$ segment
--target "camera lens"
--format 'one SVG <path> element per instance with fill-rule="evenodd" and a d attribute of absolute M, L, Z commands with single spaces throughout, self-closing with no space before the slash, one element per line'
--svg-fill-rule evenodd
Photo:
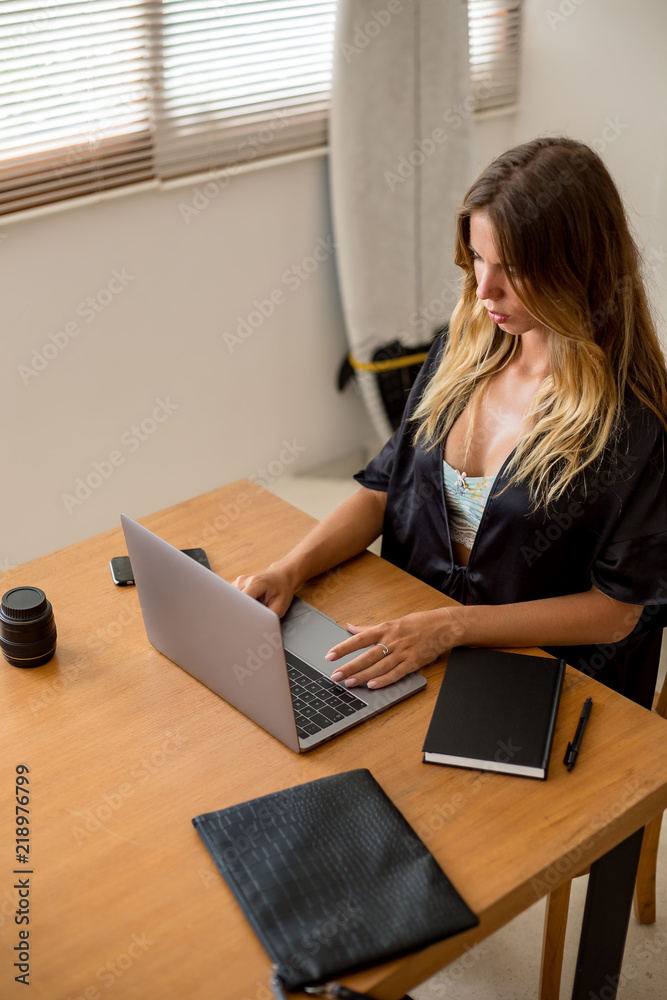
<path fill-rule="evenodd" d="M 11 589 L 3 595 L 0 607 L 0 646 L 7 661 L 14 666 L 23 667 L 33 667 L 46 663 L 53 656 L 56 646 L 56 627 L 52 607 L 44 592 L 36 587 L 26 586 Z"/>

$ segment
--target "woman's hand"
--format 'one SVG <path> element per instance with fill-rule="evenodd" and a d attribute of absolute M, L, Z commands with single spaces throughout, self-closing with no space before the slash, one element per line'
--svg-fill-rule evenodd
<path fill-rule="evenodd" d="M 239 576 L 233 583 L 238 589 L 259 600 L 281 617 L 286 613 L 294 594 L 302 584 L 363 551 L 381 534 L 386 501 L 386 493 L 361 487 L 332 511 L 318 524 L 288 553 L 259 574 Z"/>
<path fill-rule="evenodd" d="M 296 588 L 292 577 L 286 570 L 272 564 L 265 572 L 253 575 L 241 575 L 234 582 L 235 587 L 264 604 L 280 617 L 284 615 L 289 607 Z"/>
<path fill-rule="evenodd" d="M 364 650 L 359 656 L 337 669 L 332 675 L 333 681 L 344 682 L 349 688 L 364 683 L 370 688 L 382 688 L 423 667 L 460 642 L 461 628 L 458 624 L 454 613 L 457 609 L 446 608 L 435 611 L 418 612 L 374 626 L 364 628 L 347 623 L 346 627 L 354 635 L 331 649 L 325 658 L 330 662 L 357 650 Z"/>

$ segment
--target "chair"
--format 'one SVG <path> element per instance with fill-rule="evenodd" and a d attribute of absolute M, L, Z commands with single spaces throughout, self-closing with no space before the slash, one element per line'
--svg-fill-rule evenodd
<path fill-rule="evenodd" d="M 559 887 L 548 896 L 545 917 L 540 975 L 539 1000 L 558 1000 L 560 988 L 563 955 L 571 885 L 571 880 Z M 634 913 L 638 922 L 644 924 L 654 923 L 656 919 L 655 890 L 656 884 L 656 867 L 662 815 L 658 815 L 645 827 L 634 893 Z M 667 681 L 664 681 L 661 692 L 656 692 L 653 709 L 660 716 L 667 719 Z M 589 868 L 576 873 L 575 877 L 586 874 Z"/>

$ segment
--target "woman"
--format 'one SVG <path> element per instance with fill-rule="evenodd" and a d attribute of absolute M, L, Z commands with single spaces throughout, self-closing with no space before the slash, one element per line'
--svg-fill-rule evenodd
<path fill-rule="evenodd" d="M 401 427 L 357 479 L 362 488 L 318 525 L 293 551 L 258 575 L 240 577 L 235 584 L 282 615 L 300 584 L 363 550 L 382 533 L 382 555 L 462 603 L 427 613 L 418 610 L 372 627 L 347 625 L 352 635 L 328 653 L 329 661 L 359 649 L 359 655 L 332 674 L 336 681 L 379 688 L 423 666 L 456 644 L 510 647 L 541 646 L 644 705 L 651 704 L 667 603 L 667 500 L 664 474 L 667 419 L 667 374 L 641 280 L 638 257 L 617 189 L 598 155 L 574 139 L 544 138 L 516 147 L 495 160 L 469 189 L 458 215 L 455 260 L 464 272 L 463 289 L 447 330 L 436 339 L 408 401 Z"/>

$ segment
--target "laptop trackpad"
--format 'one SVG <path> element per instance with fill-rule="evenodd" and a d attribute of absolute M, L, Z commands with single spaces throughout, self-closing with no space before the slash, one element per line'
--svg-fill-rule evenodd
<path fill-rule="evenodd" d="M 341 663 L 347 663 L 359 654 L 359 650 L 331 662 L 325 660 L 325 655 L 331 648 L 350 636 L 351 634 L 331 620 L 313 609 L 303 611 L 299 613 L 282 620 L 282 629 L 283 641 L 285 648 L 307 662 L 320 669 L 329 676 Z"/>

